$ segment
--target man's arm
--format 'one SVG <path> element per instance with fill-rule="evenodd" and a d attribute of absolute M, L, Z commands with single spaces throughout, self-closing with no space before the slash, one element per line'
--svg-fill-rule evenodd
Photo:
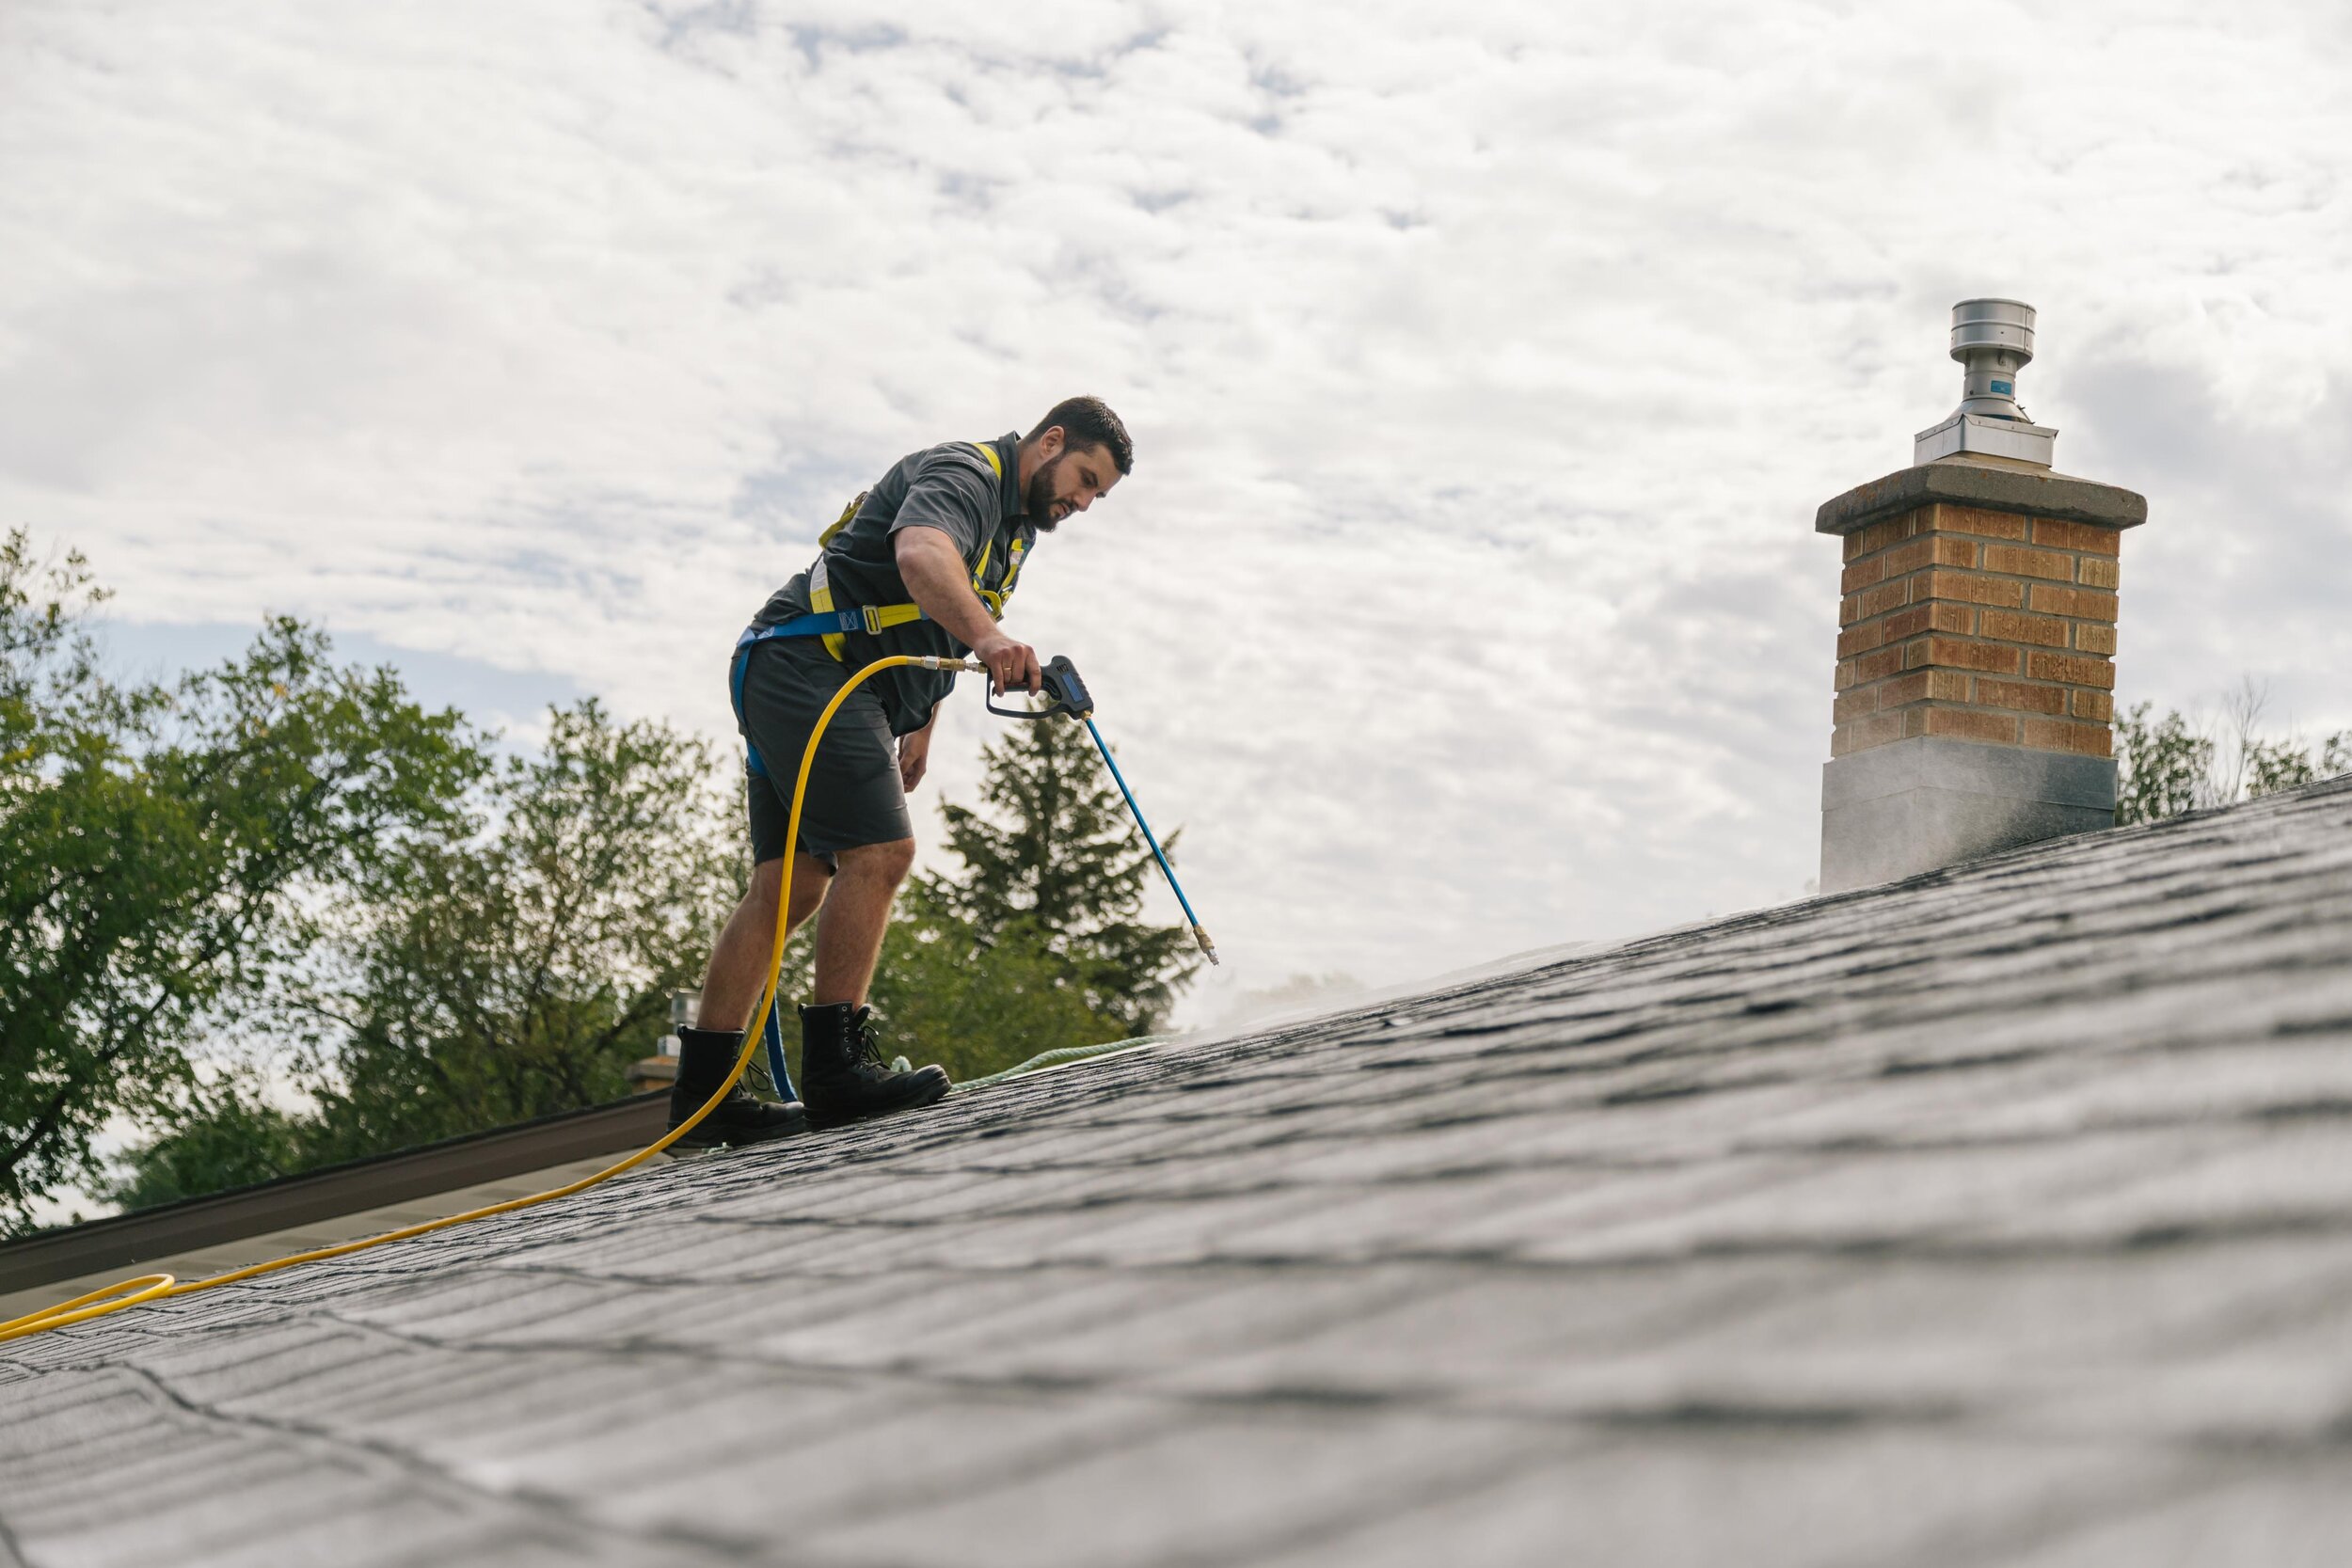
<path fill-rule="evenodd" d="M 927 526 L 901 527 L 893 536 L 893 548 L 899 575 L 922 611 L 968 647 L 988 666 L 994 692 L 1001 694 L 1018 684 L 1034 693 L 1041 688 L 1041 668 L 1034 649 L 1005 635 L 969 585 L 969 570 L 948 533 Z"/>

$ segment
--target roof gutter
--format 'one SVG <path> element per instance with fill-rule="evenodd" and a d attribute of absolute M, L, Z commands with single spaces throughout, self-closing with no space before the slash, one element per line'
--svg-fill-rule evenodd
<path fill-rule="evenodd" d="M 278 1179 L 267 1182 L 38 1233 L 0 1245 L 0 1296 L 104 1270 L 126 1269 L 152 1260 L 372 1209 L 437 1195 L 603 1154 L 630 1150 L 657 1141 L 666 1127 L 669 1094 L 666 1088 L 608 1104 Z"/>

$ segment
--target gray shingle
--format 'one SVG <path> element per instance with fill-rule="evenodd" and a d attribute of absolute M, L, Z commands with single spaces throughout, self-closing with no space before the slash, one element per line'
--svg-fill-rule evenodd
<path fill-rule="evenodd" d="M 0 1549 L 35 1563 L 536 1561 L 906 1563 L 1944 1562 L 2330 1561 L 2347 1526 L 2340 1461 L 2352 1391 L 2352 780 L 2211 816 L 2049 845 L 1904 884 L 1742 916 L 1242 1038 L 1146 1052 L 950 1100 L 920 1117 L 635 1174 L 557 1205 L 0 1347 Z"/>

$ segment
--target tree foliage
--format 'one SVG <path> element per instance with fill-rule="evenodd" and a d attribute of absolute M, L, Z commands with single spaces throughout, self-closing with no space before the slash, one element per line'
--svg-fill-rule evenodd
<path fill-rule="evenodd" d="M 1120 1019 L 1091 1008 L 1087 992 L 1070 982 L 1066 969 L 1041 930 L 1025 921 L 1009 925 L 986 941 L 938 896 L 936 880 L 913 882 L 899 899 L 869 999 L 889 1022 L 896 1048 L 942 1064 L 958 1082 L 1000 1070 L 1047 1051 L 1119 1038 L 1126 1032 Z"/>
<path fill-rule="evenodd" d="M 289 1009 L 312 1024 L 307 1083 L 318 1101 L 322 1154 L 345 1159 L 607 1101 L 625 1095 L 627 1065 L 659 1048 L 673 993 L 695 984 L 710 935 L 743 885 L 729 801 L 707 747 L 658 722 L 618 723 L 593 699 L 553 713 L 548 741 L 538 756 L 509 758 L 470 802 L 478 828 L 467 836 L 420 840 L 373 879 L 366 896 L 329 926 L 312 971 L 288 986 Z"/>
<path fill-rule="evenodd" d="M 695 983 L 710 933 L 741 891 L 743 869 L 731 802 L 707 747 L 655 722 L 618 723 L 594 699 L 551 714 L 548 741 L 536 756 L 513 756 L 479 782 L 447 832 L 415 837 L 367 873 L 317 926 L 314 947 L 276 979 L 273 1014 L 295 1048 L 292 1077 L 314 1108 L 291 1116 L 266 1109 L 256 1093 L 228 1082 L 198 1090 L 164 1135 L 132 1153 L 113 1195 L 124 1202 L 158 1201 L 256 1180 L 257 1160 L 233 1157 L 239 1135 L 261 1133 L 269 1175 L 388 1151 L 622 1098 L 628 1064 L 659 1049 L 672 994 Z"/>
<path fill-rule="evenodd" d="M 2150 821 L 2274 794 L 2352 769 L 2352 732 L 2341 732 L 2310 745 L 2292 736 L 2266 738 L 2260 731 L 2267 703 L 2264 688 L 2248 678 L 2227 696 L 2217 718 L 2185 716 L 2176 709 L 2152 720 L 2153 704 L 2141 702 L 2116 721 L 2119 782 L 2115 819 L 2119 825 Z"/>
<path fill-rule="evenodd" d="M 126 1209 L 141 1209 L 288 1176 L 322 1164 L 312 1121 L 269 1102 L 265 1085 L 245 1072 L 230 1072 L 193 1086 L 170 1132 L 136 1150 L 127 1168 L 107 1186 L 106 1195 Z"/>
<path fill-rule="evenodd" d="M 2201 807 L 2209 790 L 2215 748 L 2212 738 L 2193 731 L 2177 709 L 2153 721 L 2149 718 L 2152 705 L 2144 702 L 2124 712 L 2116 721 L 2119 774 L 2115 821 L 2120 825 L 2165 819 Z"/>
<path fill-rule="evenodd" d="M 321 892 L 368 875 L 416 835 L 435 831 L 481 763 L 455 714 L 425 714 L 389 672 L 336 668 L 325 638 L 286 618 L 270 622 L 244 657 L 168 686 L 119 684 L 104 672 L 84 619 L 103 597 L 80 556 L 40 563 L 20 531 L 0 542 L 0 1227 L 22 1227 L 37 1197 L 97 1173 L 92 1140 L 113 1117 L 167 1112 L 196 1081 L 188 1048 L 203 1030 L 247 1008 L 270 974 L 312 943 Z"/>

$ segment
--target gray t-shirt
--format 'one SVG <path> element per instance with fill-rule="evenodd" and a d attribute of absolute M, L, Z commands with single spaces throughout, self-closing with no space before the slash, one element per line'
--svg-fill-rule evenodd
<path fill-rule="evenodd" d="M 949 442 L 902 457 L 865 496 L 854 516 L 821 551 L 820 560 L 834 610 L 909 604 L 914 600 L 896 566 L 894 535 L 904 527 L 930 527 L 953 539 L 977 591 L 1008 596 L 1038 536 L 1018 484 L 1018 434 L 1013 432 L 991 442 L 1004 468 L 1001 479 L 974 442 Z M 925 619 L 868 635 L 861 631 L 845 635 L 842 666 L 852 672 L 885 655 L 936 655 L 961 657 L 970 651 L 937 623 Z M 952 690 L 954 675 L 901 667 L 873 677 L 894 734 L 908 735 L 929 722 L 933 706 Z M 811 567 L 771 595 L 753 624 L 764 627 L 811 611 Z"/>

